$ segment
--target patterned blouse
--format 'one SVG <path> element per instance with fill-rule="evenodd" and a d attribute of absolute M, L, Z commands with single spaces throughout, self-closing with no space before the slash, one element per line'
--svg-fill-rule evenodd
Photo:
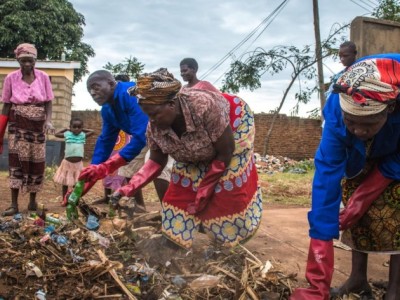
<path fill-rule="evenodd" d="M 179 101 L 185 121 L 186 127 L 186 132 L 179 138 L 172 128 L 164 129 L 160 129 L 150 122 L 149 122 L 147 130 L 148 147 L 153 150 L 161 150 L 164 154 L 168 154 L 174 158 L 178 162 L 194 163 L 202 161 L 210 161 L 217 155 L 213 145 L 223 133 L 226 128 L 229 124 L 229 103 L 219 94 L 203 90 L 186 90 L 180 93 Z"/>
<path fill-rule="evenodd" d="M 22 104 L 37 104 L 53 100 L 54 96 L 51 83 L 48 75 L 40 70 L 34 69 L 35 76 L 35 80 L 30 84 L 29 84 L 22 80 L 22 73 L 20 69 L 7 75 L 4 81 L 1 101 L 5 103 Z"/>

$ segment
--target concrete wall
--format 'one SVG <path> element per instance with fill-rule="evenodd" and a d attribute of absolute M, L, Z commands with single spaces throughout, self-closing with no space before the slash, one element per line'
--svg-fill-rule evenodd
<path fill-rule="evenodd" d="M 351 22 L 350 39 L 357 45 L 358 57 L 361 57 L 373 54 L 384 53 L 400 53 L 400 23 L 397 22 L 364 17 L 357 17 Z"/>

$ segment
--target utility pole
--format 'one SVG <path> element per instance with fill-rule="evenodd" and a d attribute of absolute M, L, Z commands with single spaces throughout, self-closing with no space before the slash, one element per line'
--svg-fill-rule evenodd
<path fill-rule="evenodd" d="M 313 9 L 314 23 L 314 27 L 316 46 L 316 53 L 317 65 L 318 75 L 319 93 L 321 109 L 321 120 L 323 120 L 323 117 L 322 112 L 325 102 L 325 92 L 323 70 L 322 56 L 321 43 L 320 32 L 319 19 L 319 15 L 318 0 L 313 0 Z"/>

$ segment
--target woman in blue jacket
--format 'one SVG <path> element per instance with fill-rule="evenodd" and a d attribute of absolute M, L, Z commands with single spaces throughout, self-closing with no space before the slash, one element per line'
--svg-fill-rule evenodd
<path fill-rule="evenodd" d="M 390 254 L 389 283 L 384 300 L 400 300 L 400 294 L 400 95 L 400 54 L 385 54 L 361 59 L 350 67 L 338 80 L 334 93 L 330 95 L 324 109 L 325 124 L 320 145 L 315 156 L 315 173 L 312 192 L 312 208 L 308 216 L 310 227 L 309 235 L 311 239 L 306 271 L 306 277 L 311 287 L 297 289 L 289 299 L 329 299 L 334 262 L 333 239 L 339 238 L 339 230 L 343 230 L 342 241 L 352 248 L 352 271 L 349 278 L 340 288 L 332 290 L 332 296 L 340 296 L 351 293 L 364 294 L 369 299 L 373 299 L 372 292 L 367 280 L 367 264 L 369 252 Z M 340 201 L 344 202 L 345 208 L 340 212 Z"/>

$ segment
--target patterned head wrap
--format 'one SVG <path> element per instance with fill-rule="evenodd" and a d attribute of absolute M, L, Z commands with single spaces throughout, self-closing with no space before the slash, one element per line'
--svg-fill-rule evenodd
<path fill-rule="evenodd" d="M 152 73 L 147 73 L 140 75 L 137 79 L 136 86 L 132 87 L 128 91 L 131 96 L 137 96 L 139 104 L 151 104 L 156 105 L 163 104 L 168 101 L 174 98 L 179 91 L 181 87 L 181 83 L 177 80 L 174 77 L 166 68 L 161 68 L 156 71 Z"/>
<path fill-rule="evenodd" d="M 399 97 L 400 73 L 400 65 L 397 61 L 390 59 L 369 59 L 361 61 L 353 65 L 338 79 L 337 83 L 334 87 L 334 92 L 339 94 L 341 109 L 348 114 L 359 116 L 367 116 L 376 114 L 383 111 L 387 106 Z"/>
<path fill-rule="evenodd" d="M 21 58 L 22 57 L 31 57 L 36 59 L 37 57 L 37 50 L 34 45 L 28 43 L 25 43 L 18 45 L 16 49 L 14 51 L 15 54 L 17 59 Z"/>

